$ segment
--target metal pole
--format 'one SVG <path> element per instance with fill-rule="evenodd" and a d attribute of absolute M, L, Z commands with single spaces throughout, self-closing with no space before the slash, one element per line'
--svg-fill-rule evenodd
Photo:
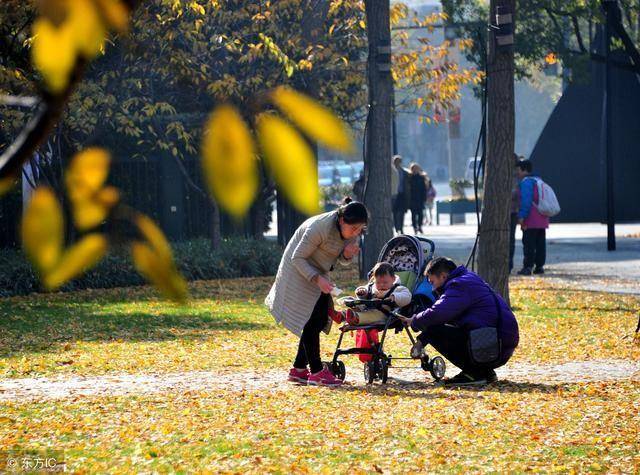
<path fill-rule="evenodd" d="M 606 178 L 606 206 L 607 228 L 607 248 L 610 252 L 616 250 L 615 224 L 614 179 L 614 166 L 612 154 L 612 96 L 611 73 L 612 69 L 610 53 L 610 48 L 612 28 L 612 20 L 614 1 L 608 0 L 604 0 L 604 6 L 606 18 L 605 27 L 605 64 L 604 89 L 605 98 L 604 105 L 605 109 L 604 114 L 604 127 Z"/>
<path fill-rule="evenodd" d="M 392 111 L 392 143 L 393 155 L 397 155 L 398 153 L 397 129 L 397 117 L 395 109 L 395 104 L 394 107 Z M 393 94 L 394 100 L 395 102 L 395 94 Z"/>

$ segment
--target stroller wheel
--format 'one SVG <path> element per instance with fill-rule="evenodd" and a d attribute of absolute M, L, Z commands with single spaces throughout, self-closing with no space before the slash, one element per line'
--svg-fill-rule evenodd
<path fill-rule="evenodd" d="M 444 377 L 446 370 L 446 364 L 443 358 L 439 356 L 435 356 L 431 361 L 430 366 L 430 372 L 433 377 L 436 381 L 440 381 Z"/>
<path fill-rule="evenodd" d="M 376 372 L 375 363 L 374 361 L 369 361 L 365 363 L 364 364 L 364 378 L 366 383 L 371 384 L 373 383 L 376 376 Z"/>
<path fill-rule="evenodd" d="M 431 361 L 427 355 L 426 355 L 421 358 L 420 357 L 421 368 L 426 372 L 432 371 L 431 370 Z"/>
<path fill-rule="evenodd" d="M 336 378 L 340 379 L 340 380 L 344 381 L 346 374 L 346 369 L 344 363 L 341 361 L 335 361 L 337 362 L 331 364 L 331 370 Z"/>
<path fill-rule="evenodd" d="M 382 384 L 386 384 L 388 377 L 388 372 L 389 362 L 387 358 L 388 357 L 382 356 L 380 359 L 380 374 L 381 382 Z"/>

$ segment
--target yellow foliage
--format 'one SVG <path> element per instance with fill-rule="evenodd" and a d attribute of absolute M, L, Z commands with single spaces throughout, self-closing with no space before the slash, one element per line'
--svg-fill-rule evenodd
<path fill-rule="evenodd" d="M 326 146 L 346 153 L 353 151 L 353 144 L 345 124 L 328 109 L 306 95 L 285 87 L 279 87 L 271 92 L 271 97 L 276 106 L 281 110 L 306 134 L 311 138 L 320 142 Z"/>
<path fill-rule="evenodd" d="M 157 253 L 146 244 L 138 242 L 132 244 L 132 256 L 136 269 L 159 289 L 164 295 L 173 300 L 181 303 L 186 300 L 188 291 L 186 282 L 173 266 L 168 265 Z"/>
<path fill-rule="evenodd" d="M 234 216 L 241 216 L 246 213 L 254 199 L 258 188 L 258 173 L 253 140 L 246 124 L 236 109 L 228 105 L 224 105 L 217 108 L 211 115 L 207 124 L 202 149 L 203 158 L 202 165 L 208 186 L 218 203 L 226 210 Z"/>
<path fill-rule="evenodd" d="M 265 113 L 260 115 L 257 120 L 258 139 L 267 164 L 280 188 L 296 208 L 307 215 L 311 215 L 319 212 L 319 192 L 317 170 L 313 153 L 308 144 L 292 126 L 282 119 L 274 115 Z"/>
<path fill-rule="evenodd" d="M 171 248 L 162 231 L 148 216 L 139 213 L 135 218 L 135 222 L 142 235 L 150 245 L 154 252 L 165 262 L 172 262 L 173 258 Z"/>
<path fill-rule="evenodd" d="M 39 70 L 51 92 L 60 93 L 68 86 L 70 74 L 79 55 L 87 59 L 92 59 L 102 50 L 107 34 L 107 27 L 112 26 L 119 30 L 125 30 L 128 20 L 128 8 L 119 0 L 44 0 L 40 3 L 43 15 L 34 22 L 33 31 L 32 57 L 35 67 Z"/>
<path fill-rule="evenodd" d="M 88 59 L 95 57 L 101 50 L 107 34 L 107 30 L 98 10 L 93 0 L 73 0 L 69 5 L 69 14 L 66 22 L 72 30 L 72 34 L 76 49 L 83 56 Z"/>
<path fill-rule="evenodd" d="M 107 240 L 103 234 L 94 233 L 86 236 L 66 251 L 56 266 L 48 273 L 44 277 L 43 282 L 46 288 L 50 290 L 54 290 L 98 263 L 105 255 L 108 247 Z"/>
<path fill-rule="evenodd" d="M 120 0 L 96 0 L 97 7 L 100 9 L 100 12 L 108 25 L 119 31 L 123 31 L 127 29 L 129 20 L 129 11 L 127 6 Z"/>
<path fill-rule="evenodd" d="M 43 76 L 47 87 L 54 93 L 60 93 L 66 88 L 76 57 L 72 30 L 66 23 L 57 29 L 51 21 L 45 18 L 38 18 L 33 25 L 32 59 L 35 66 Z"/>
<path fill-rule="evenodd" d="M 103 149 L 97 148 L 89 148 L 75 155 L 66 171 L 66 184 L 68 192 L 72 199 L 85 198 L 94 194 L 102 187 L 109 173 L 110 159 L 108 152 Z"/>
<path fill-rule="evenodd" d="M 51 270 L 59 261 L 63 245 L 63 230 L 64 226 L 62 209 L 55 195 L 51 189 L 39 186 L 34 192 L 22 222 L 21 232 L 22 244 L 24 251 L 34 265 L 41 273 L 45 274 Z"/>
<path fill-rule="evenodd" d="M 133 242 L 132 247 L 132 255 L 136 269 L 151 282 L 167 297 L 174 301 L 182 303 L 186 300 L 188 292 L 186 282 L 176 268 L 170 246 L 163 233 L 151 219 L 139 213 L 134 220 L 146 242 Z"/>
<path fill-rule="evenodd" d="M 73 205 L 72 210 L 74 221 L 79 230 L 89 229 L 98 225 L 106 218 L 110 210 L 117 202 L 119 198 L 119 191 L 113 187 L 102 188 L 109 172 L 110 160 L 109 154 L 105 150 L 98 148 L 89 148 L 75 155 L 67 170 L 66 179 L 67 192 Z"/>

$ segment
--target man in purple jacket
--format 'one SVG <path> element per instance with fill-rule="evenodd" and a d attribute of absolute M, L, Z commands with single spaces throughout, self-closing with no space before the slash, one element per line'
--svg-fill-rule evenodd
<path fill-rule="evenodd" d="M 415 331 L 422 331 L 411 351 L 411 356 L 419 359 L 425 345 L 430 344 L 453 364 L 462 370 L 458 375 L 444 382 L 448 385 L 471 385 L 486 384 L 497 380 L 494 369 L 503 365 L 510 359 L 519 341 L 518 325 L 515 316 L 504 300 L 496 293 L 476 274 L 444 257 L 440 257 L 431 261 L 427 267 L 426 274 L 433 287 L 438 298 L 433 306 L 420 313 L 401 319 Z M 469 347 L 469 332 L 480 328 L 493 327 L 498 329 L 498 337 L 501 343 L 499 357 L 492 363 L 479 365 L 472 359 Z"/>

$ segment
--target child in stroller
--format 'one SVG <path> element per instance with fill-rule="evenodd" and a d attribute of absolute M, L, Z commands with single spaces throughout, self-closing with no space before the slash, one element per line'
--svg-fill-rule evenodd
<path fill-rule="evenodd" d="M 424 274 L 426 264 L 433 256 L 435 246 L 433 242 L 425 238 L 403 235 L 391 239 L 381 250 L 378 261 L 372 272 L 378 270 L 379 276 L 371 275 L 373 282 L 356 290 L 356 298 L 348 297 L 340 300 L 348 309 L 343 312 L 330 312 L 330 316 L 337 322 L 347 322 L 341 328 L 336 350 L 329 367 L 336 377 L 344 380 L 346 371 L 344 363 L 338 359 L 342 355 L 357 354 L 364 363 L 364 374 L 366 382 L 371 383 L 378 378 L 383 383 L 387 382 L 388 370 L 394 360 L 408 360 L 416 358 L 402 358 L 389 356 L 383 351 L 388 330 L 393 330 L 397 333 L 405 331 L 411 344 L 415 344 L 415 339 L 399 318 L 401 314 L 410 315 L 421 309 L 429 307 L 435 299 L 430 285 Z M 438 356 L 431 358 L 423 351 L 419 356 L 422 369 L 431 373 L 435 380 L 439 380 L 444 376 L 445 368 L 444 360 Z M 340 349 L 345 334 L 356 331 L 356 347 Z"/>
<path fill-rule="evenodd" d="M 380 306 L 386 311 L 390 311 L 394 308 L 402 308 L 411 302 L 412 295 L 408 288 L 400 284 L 400 279 L 395 273 L 393 266 L 387 262 L 378 262 L 370 272 L 371 278 L 367 285 L 358 287 L 355 291 L 356 298 L 368 300 L 378 299 L 386 303 Z M 346 322 L 350 325 L 363 325 L 384 323 L 386 319 L 385 313 L 375 306 L 360 305 L 343 311 L 330 310 L 329 315 L 335 323 Z"/>

